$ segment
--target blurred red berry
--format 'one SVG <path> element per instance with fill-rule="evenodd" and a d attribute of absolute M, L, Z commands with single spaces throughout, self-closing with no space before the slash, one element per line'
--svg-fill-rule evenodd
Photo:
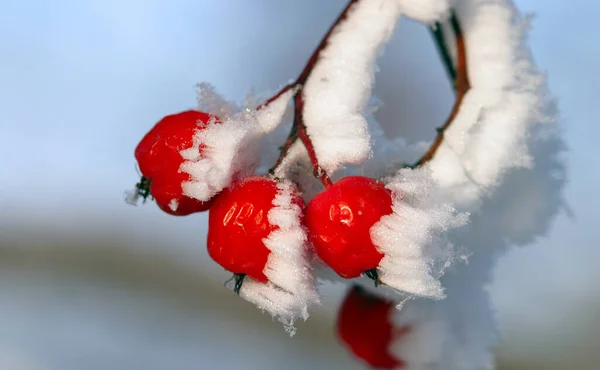
<path fill-rule="evenodd" d="M 394 357 L 390 352 L 389 347 L 393 340 L 407 332 L 406 328 L 396 331 L 391 321 L 391 316 L 395 305 L 391 302 L 367 292 L 358 286 L 354 286 L 349 291 L 340 308 L 337 319 L 337 332 L 340 339 L 352 352 L 356 356 L 371 366 L 378 369 L 397 369 L 403 367 L 403 361 Z"/>

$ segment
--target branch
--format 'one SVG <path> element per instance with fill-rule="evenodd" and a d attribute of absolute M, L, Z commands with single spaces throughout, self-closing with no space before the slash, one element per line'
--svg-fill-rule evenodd
<path fill-rule="evenodd" d="M 294 82 L 283 87 L 278 93 L 261 105 L 258 109 L 262 109 L 285 93 L 291 89 L 298 89 L 294 95 L 294 106 L 295 112 L 293 125 L 286 141 L 281 148 L 279 157 L 275 164 L 268 172 L 274 174 L 277 168 L 280 166 L 292 145 L 293 145 L 299 137 L 307 150 L 313 167 L 313 175 L 320 180 L 325 187 L 329 187 L 332 183 L 327 173 L 319 166 L 315 151 L 304 124 L 303 113 L 304 104 L 303 95 L 303 86 L 310 75 L 322 52 L 328 44 L 330 36 L 337 26 L 345 20 L 351 7 L 360 0 L 350 0 L 344 9 L 328 30 L 310 57 L 302 71 L 298 77 Z"/>
<path fill-rule="evenodd" d="M 285 86 L 277 93 L 262 104 L 256 108 L 256 110 L 260 110 L 265 108 L 271 103 L 276 100 L 288 91 L 296 86 L 296 83 L 292 83 L 294 84 L 289 84 Z"/>
<path fill-rule="evenodd" d="M 285 86 L 276 94 L 257 108 L 262 109 L 280 97 L 291 89 L 297 89 L 294 93 L 294 121 L 289 134 L 284 144 L 280 149 L 280 154 L 274 166 L 268 172 L 274 174 L 283 161 L 289 150 L 299 137 L 307 150 L 313 167 L 313 175 L 320 180 L 325 187 L 329 187 L 332 183 L 328 175 L 320 166 L 313 146 L 304 124 L 303 111 L 304 106 L 303 93 L 303 85 L 309 77 L 322 52 L 327 46 L 331 35 L 337 26 L 344 21 L 353 5 L 361 0 L 350 0 L 344 9 L 331 26 L 314 51 L 297 79 L 292 83 Z M 441 23 L 438 22 L 430 28 L 439 53 L 456 92 L 456 100 L 451 112 L 445 123 L 437 129 L 437 135 L 428 151 L 414 164 L 408 167 L 415 168 L 423 165 L 433 158 L 443 139 L 445 130 L 451 125 L 459 109 L 465 94 L 470 88 L 467 69 L 466 54 L 462 31 L 455 13 L 451 12 L 450 23 L 456 39 L 457 57 L 456 68 L 454 67 L 451 56 L 446 43 L 446 39 Z"/>
<path fill-rule="evenodd" d="M 433 37 L 439 54 L 445 67 L 447 73 L 449 77 L 450 81 L 454 82 L 456 79 L 456 71 L 453 64 L 452 59 L 445 40 L 445 35 L 440 22 L 436 22 L 433 26 L 429 27 Z"/>
<path fill-rule="evenodd" d="M 303 120 L 304 102 L 302 92 L 298 92 L 294 97 L 295 105 L 295 117 L 293 126 L 296 126 L 298 136 L 306 148 L 313 167 L 313 175 L 320 180 L 323 185 L 327 188 L 334 184 L 328 175 L 318 164 L 315 150 L 309 137 Z M 293 127 L 291 131 L 295 131 Z"/>
<path fill-rule="evenodd" d="M 434 141 L 428 151 L 414 164 L 409 167 L 413 168 L 420 167 L 432 159 L 435 155 L 444 138 L 444 133 L 452 123 L 461 105 L 466 92 L 470 89 L 470 85 L 468 77 L 468 70 L 466 57 L 466 53 L 463 34 L 456 16 L 454 12 L 452 12 L 450 20 L 453 31 L 456 39 L 457 57 L 456 70 L 454 82 L 454 87 L 456 91 L 456 97 L 454 105 L 448 118 L 444 124 L 437 129 L 438 133 Z M 438 43 L 438 48 L 443 51 L 441 55 L 448 55 L 443 38 Z M 452 70 L 448 68 L 449 74 L 452 75 Z M 444 61 L 447 66 L 448 61 L 443 57 Z M 441 28 L 438 27 L 439 33 L 443 37 L 441 33 Z M 444 44 L 443 48 L 439 46 Z"/>

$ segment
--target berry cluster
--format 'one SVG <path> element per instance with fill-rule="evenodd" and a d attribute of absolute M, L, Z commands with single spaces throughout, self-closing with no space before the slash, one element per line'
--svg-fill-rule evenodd
<path fill-rule="evenodd" d="M 235 292 L 240 293 L 243 281 L 246 277 L 263 284 L 274 283 L 272 276 L 281 276 L 280 272 L 294 256 L 301 262 L 287 266 L 288 270 L 301 269 L 316 256 L 342 278 L 351 279 L 364 275 L 374 280 L 376 285 L 385 284 L 395 289 L 419 296 L 443 297 L 443 292 L 430 270 L 433 260 L 418 241 L 422 237 L 398 236 L 398 225 L 404 226 L 408 209 L 423 229 L 443 229 L 448 226 L 442 222 L 431 225 L 421 222 L 423 211 L 411 208 L 403 197 L 411 198 L 405 190 L 364 176 L 348 176 L 334 183 L 329 175 L 348 164 L 362 164 L 368 153 L 368 134 L 362 119 L 354 120 L 360 124 L 347 126 L 362 112 L 361 99 L 348 98 L 341 125 L 326 129 L 336 115 L 324 114 L 315 102 L 319 102 L 329 80 L 321 75 L 336 63 L 327 48 L 335 47 L 340 31 L 359 14 L 373 12 L 388 20 L 387 10 L 361 0 L 349 0 L 347 5 L 315 50 L 296 80 L 286 85 L 276 94 L 254 110 L 248 109 L 236 118 L 226 114 L 222 117 L 198 111 L 188 111 L 168 116 L 156 124 L 137 146 L 135 153 L 142 176 L 136 190 L 137 198 L 154 198 L 159 208 L 170 214 L 181 216 L 209 210 L 208 250 L 211 257 L 235 276 Z M 255 170 L 258 161 L 254 157 L 251 142 L 273 130 L 281 121 L 289 99 L 293 100 L 293 124 L 276 162 L 264 177 L 256 175 Z M 465 92 L 469 88 L 464 45 L 456 17 L 452 14 L 451 20 L 457 43 L 457 67 L 450 65 L 459 92 L 456 104 L 448 120 L 440 129 L 430 149 L 411 168 L 420 167 L 434 156 Z M 311 199 L 299 183 L 292 186 L 284 167 L 297 143 L 304 147 L 303 156 L 311 162 L 313 176 L 320 181 L 325 189 Z M 295 234 L 296 248 L 305 249 L 307 253 L 273 245 L 272 237 L 284 244 L 291 244 L 279 235 L 285 232 Z M 412 280 L 402 271 L 390 275 L 389 266 L 396 266 L 402 262 L 404 267 L 413 268 Z M 381 32 L 371 33 L 373 45 L 385 42 L 388 26 L 382 28 Z M 291 198 L 292 209 L 278 210 L 281 196 Z M 275 284 L 284 292 L 293 292 L 285 278 Z M 336 137 L 348 138 L 364 132 L 360 140 L 336 141 Z M 269 262 L 281 256 L 277 269 Z M 286 217 L 296 218 L 297 225 L 290 227 L 291 223 Z M 398 243 L 407 245 L 408 250 L 398 250 Z M 363 154 L 352 157 L 347 155 L 357 150 Z M 277 213 L 288 215 L 277 221 Z M 286 183 L 286 192 L 281 189 L 280 183 Z M 396 17 L 391 17 L 391 28 Z M 328 147 L 332 139 L 335 145 Z"/>
<path fill-rule="evenodd" d="M 137 146 L 135 153 L 143 179 L 137 185 L 137 193 L 144 198 L 152 196 L 161 210 L 173 215 L 181 216 L 209 210 L 209 228 L 207 246 L 210 257 L 235 276 L 235 291 L 239 293 L 243 280 L 247 276 L 258 282 L 268 283 L 269 279 L 265 271 L 271 251 L 265 244 L 266 238 L 279 228 L 269 214 L 275 208 L 274 201 L 279 191 L 277 184 L 283 180 L 272 177 L 250 176 L 231 179 L 231 185 L 211 199 L 199 200 L 186 196 L 181 186 L 190 176 L 180 168 L 185 159 L 183 153 L 197 147 L 199 157 L 206 148 L 204 143 L 194 146 L 195 134 L 221 122 L 219 118 L 203 112 L 186 111 L 165 117 L 155 125 Z M 392 213 L 392 193 L 380 182 L 363 176 L 348 176 L 334 183 L 326 183 L 325 189 L 311 200 L 306 206 L 298 187 L 294 187 L 291 196 L 292 202 L 302 210 L 300 217 L 316 255 L 340 276 L 349 279 L 365 274 L 378 282 L 376 268 L 384 255 L 373 242 L 370 235 L 370 228 L 384 216 Z"/>
<path fill-rule="evenodd" d="M 171 215 L 184 216 L 208 210 L 207 251 L 213 260 L 233 275 L 233 291 L 279 319 L 293 335 L 295 319 L 308 317 L 308 306 L 320 301 L 311 265 L 324 264 L 345 280 L 364 276 L 401 293 L 404 299 L 419 297 L 442 299 L 445 295 L 439 278 L 454 257 L 452 246 L 441 234 L 466 223 L 465 217 L 454 217 L 454 209 L 433 196 L 434 182 L 425 171 L 417 171 L 436 155 L 470 85 L 468 75 L 464 40 L 455 13 L 451 12 L 449 22 L 455 37 L 455 62 L 450 56 L 440 22 L 432 30 L 457 94 L 455 104 L 446 122 L 440 127 L 430 148 L 412 165 L 394 166 L 395 175 L 383 181 L 363 176 L 347 176 L 334 181 L 330 176 L 349 165 L 368 167 L 367 161 L 373 152 L 364 106 L 372 85 L 371 73 L 379 48 L 388 38 L 398 16 L 409 10 L 402 2 L 348 0 L 348 4 L 324 37 L 297 78 L 257 108 L 240 110 L 219 101 L 201 99 L 199 108 L 216 114 L 192 110 L 166 116 L 146 134 L 134 152 L 142 177 L 136 187 L 135 199 L 154 199 L 160 209 Z M 349 290 L 338 314 L 337 335 L 353 353 L 372 367 L 384 369 L 403 368 L 413 362 L 407 352 L 393 350 L 397 340 L 418 336 L 418 326 L 391 319 L 395 303 L 382 297 L 378 288 L 372 295 L 356 284 Z M 262 163 L 260 141 L 280 124 L 291 99 L 294 112 L 290 133 L 280 149 L 279 157 L 268 171 L 256 171 Z M 323 185 L 315 195 L 312 176 Z M 363 17 L 376 20 L 366 29 Z M 362 43 L 370 46 L 364 50 L 355 48 Z"/>

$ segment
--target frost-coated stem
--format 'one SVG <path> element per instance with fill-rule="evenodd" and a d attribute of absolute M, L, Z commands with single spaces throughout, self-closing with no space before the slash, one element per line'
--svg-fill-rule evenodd
<path fill-rule="evenodd" d="M 450 19 L 451 25 L 456 38 L 457 58 L 454 85 L 456 92 L 456 97 L 454 105 L 449 116 L 444 125 L 437 129 L 438 133 L 433 143 L 429 149 L 412 167 L 413 168 L 421 166 L 432 159 L 443 140 L 445 130 L 451 125 L 461 105 L 463 99 L 470 86 L 468 75 L 468 69 L 466 57 L 466 53 L 464 39 L 460 25 L 454 12 L 452 12 Z M 446 45 L 442 39 L 440 44 L 438 41 L 438 45 Z M 444 60 L 445 64 L 448 61 Z"/>
<path fill-rule="evenodd" d="M 333 184 L 326 172 L 322 170 L 318 164 L 315 151 L 311 141 L 306 131 L 306 127 L 303 123 L 303 114 L 302 109 L 304 105 L 302 96 L 303 92 L 303 86 L 310 75 L 322 52 L 328 44 L 330 36 L 335 28 L 347 17 L 348 13 L 352 6 L 362 0 L 350 0 L 344 9 L 328 30 L 317 47 L 313 52 L 299 76 L 294 82 L 285 86 L 276 94 L 257 108 L 261 109 L 291 89 L 298 88 L 294 96 L 294 102 L 295 116 L 293 125 L 286 141 L 282 147 L 278 160 L 268 172 L 273 173 L 282 162 L 291 146 L 292 146 L 299 137 L 308 151 L 314 170 L 314 175 L 327 187 Z"/>
<path fill-rule="evenodd" d="M 296 83 L 290 84 L 289 84 L 285 86 L 277 93 L 270 98 L 262 104 L 256 108 L 256 110 L 260 110 L 265 108 L 266 107 L 271 103 L 276 100 L 284 94 L 291 89 L 296 88 L 294 87 L 298 85 Z"/>
<path fill-rule="evenodd" d="M 294 121 L 290 132 L 280 152 L 278 159 L 269 172 L 273 174 L 282 163 L 289 150 L 299 137 L 306 148 L 313 167 L 313 173 L 327 188 L 332 183 L 327 173 L 319 165 L 314 147 L 304 124 L 303 112 L 304 104 L 303 94 L 304 86 L 319 59 L 321 53 L 327 46 L 332 33 L 346 18 L 350 9 L 361 0 L 350 0 L 344 9 L 331 26 L 310 57 L 296 81 L 283 87 L 280 91 L 257 108 L 261 109 L 276 100 L 291 89 L 297 89 L 294 94 Z M 445 123 L 437 129 L 438 133 L 428 151 L 411 167 L 413 168 L 421 166 L 432 159 L 443 140 L 444 132 L 451 124 L 459 109 L 465 94 L 470 87 L 468 76 L 465 46 L 462 32 L 456 15 L 452 11 L 450 21 L 456 40 L 457 56 L 456 67 L 454 67 L 451 56 L 448 50 L 441 22 L 437 22 L 430 28 L 439 52 L 448 74 L 453 82 L 456 93 L 456 100 L 451 112 Z"/>
<path fill-rule="evenodd" d="M 329 188 L 333 183 L 326 171 L 323 170 L 319 165 L 314 147 L 307 133 L 303 118 L 304 106 L 304 102 L 302 92 L 298 92 L 294 97 L 295 107 L 295 114 L 293 126 L 296 126 L 298 136 L 306 148 L 311 162 L 313 166 L 313 175 L 320 180 L 324 187 Z"/>
<path fill-rule="evenodd" d="M 362 0 L 350 0 L 344 9 L 338 17 L 330 27 L 309 59 L 305 67 L 298 78 L 295 84 L 304 84 L 308 78 L 322 51 L 327 45 L 330 37 L 333 31 L 347 16 L 349 11 L 353 5 Z"/>

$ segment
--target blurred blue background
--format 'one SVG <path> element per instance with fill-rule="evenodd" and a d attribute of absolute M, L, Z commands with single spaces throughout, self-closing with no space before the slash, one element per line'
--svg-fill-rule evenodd
<path fill-rule="evenodd" d="M 153 204 L 134 208 L 123 203 L 124 192 L 138 180 L 132 151 L 140 138 L 161 116 L 195 106 L 195 83 L 207 80 L 229 99 L 241 100 L 250 88 L 260 93 L 272 92 L 295 76 L 346 1 L 210 0 L 84 0 L 4 1 L 0 6 L 0 274 L 0 369 L 175 369 L 251 368 L 260 369 L 361 369 L 334 340 L 332 320 L 341 292 L 333 286 L 324 304 L 291 341 L 270 318 L 232 296 L 220 285 L 229 275 L 209 261 L 204 250 L 206 215 L 173 218 L 161 213 Z M 595 193 L 600 187 L 596 141 L 600 134 L 600 75 L 596 70 L 600 63 L 599 27 L 595 18 L 600 6 L 593 1 L 575 0 L 571 2 L 520 0 L 516 3 L 524 12 L 535 12 L 530 40 L 535 57 L 559 102 L 564 133 L 569 146 L 569 182 L 565 193 L 572 214 L 560 214 L 549 235 L 526 248 L 512 250 L 499 264 L 492 289 L 504 338 L 498 352 L 505 368 L 594 369 L 600 358 L 599 230 L 596 212 L 600 205 Z M 452 102 L 451 91 L 426 28 L 403 20 L 383 58 L 375 92 L 384 102 L 379 119 L 402 116 L 406 124 L 384 127 L 390 136 L 401 134 L 410 141 L 429 140 L 433 127 L 444 119 Z"/>

